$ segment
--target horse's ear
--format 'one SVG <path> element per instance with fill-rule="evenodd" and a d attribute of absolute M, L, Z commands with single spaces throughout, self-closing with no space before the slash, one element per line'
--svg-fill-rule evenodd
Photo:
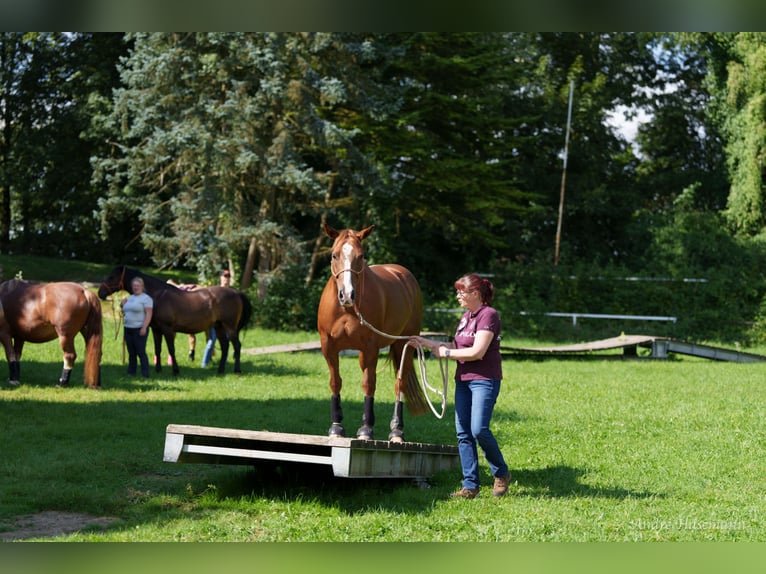
<path fill-rule="evenodd" d="M 358 232 L 358 237 L 362 240 L 369 236 L 370 233 L 375 229 L 375 225 L 372 225 Z"/>
<path fill-rule="evenodd" d="M 329 237 L 334 240 L 335 239 L 340 235 L 339 231 L 334 228 L 327 223 L 325 222 L 323 226 L 325 232 L 328 236 Z"/>

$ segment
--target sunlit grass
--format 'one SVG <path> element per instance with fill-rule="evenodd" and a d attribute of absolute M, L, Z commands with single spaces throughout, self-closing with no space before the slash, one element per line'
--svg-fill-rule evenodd
<path fill-rule="evenodd" d="M 185 336 L 178 339 L 181 376 L 173 378 L 168 367 L 146 380 L 126 376 L 120 337 L 106 336 L 101 392 L 82 388 L 82 355 L 78 359 L 71 389 L 54 388 L 62 367 L 57 342 L 26 347 L 22 367 L 22 387 L 0 389 L 0 430 L 4 439 L 0 464 L 0 530 L 11 530 L 15 516 L 51 509 L 116 518 L 111 526 L 58 536 L 57 540 L 100 541 L 535 541 L 766 540 L 766 458 L 766 408 L 763 385 L 765 365 L 720 363 L 686 358 L 666 361 L 578 360 L 505 360 L 503 386 L 493 425 L 514 476 L 509 495 L 501 500 L 491 497 L 489 470 L 482 460 L 483 493 L 475 501 L 451 500 L 448 494 L 460 484 L 459 472 L 440 473 L 423 490 L 410 481 L 335 479 L 312 467 L 249 467 L 163 463 L 164 429 L 172 423 L 322 435 L 330 424 L 327 368 L 319 352 L 243 356 L 243 375 L 219 375 L 187 360 Z M 451 396 L 445 418 L 405 416 L 405 434 L 410 441 L 455 444 Z M 347 428 L 353 431 L 361 418 L 362 396 L 357 358 L 342 357 L 343 397 Z M 376 405 L 378 434 L 385 435 L 393 404 L 391 366 L 381 360 Z M 275 333 L 253 328 L 244 336 L 246 348 L 315 339 L 315 333 Z M 437 364 L 431 362 L 428 376 L 438 376 Z"/>

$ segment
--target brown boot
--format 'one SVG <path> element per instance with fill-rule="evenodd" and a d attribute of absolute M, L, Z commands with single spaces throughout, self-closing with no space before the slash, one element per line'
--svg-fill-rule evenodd
<path fill-rule="evenodd" d="M 508 472 L 505 477 L 495 477 L 493 489 L 493 496 L 503 496 L 507 493 L 509 484 L 511 477 L 510 471 Z"/>
<path fill-rule="evenodd" d="M 454 498 L 461 498 L 472 499 L 476 497 L 479 493 L 479 488 L 474 489 L 463 488 L 449 495 Z"/>

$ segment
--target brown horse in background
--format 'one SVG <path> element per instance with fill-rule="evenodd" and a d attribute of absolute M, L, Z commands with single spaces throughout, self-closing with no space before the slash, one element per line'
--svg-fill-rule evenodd
<path fill-rule="evenodd" d="M 125 266 L 115 268 L 99 287 L 98 296 L 102 299 L 117 291 L 128 290 L 133 279 L 138 276 L 144 281 L 145 291 L 154 301 L 151 323 L 156 357 L 155 370 L 161 372 L 161 349 L 164 336 L 171 360 L 173 374 L 178 375 L 179 369 L 175 355 L 175 332 L 191 334 L 208 331 L 214 326 L 222 350 L 217 373 L 224 373 L 230 342 L 234 350 L 234 373 L 241 373 L 240 357 L 241 347 L 239 333 L 250 321 L 252 310 L 251 304 L 245 294 L 233 288 L 216 286 L 185 291 L 162 280 Z"/>
<path fill-rule="evenodd" d="M 79 284 L 70 282 L 56 282 L 44 284 L 35 284 L 17 280 L 10 280 L 0 285 L 0 299 L 13 344 L 12 349 L 6 348 L 6 357 L 9 364 L 10 384 L 18 385 L 20 381 L 20 363 L 24 342 L 43 343 L 58 338 L 63 352 L 64 363 L 58 386 L 67 387 L 76 358 L 75 340 L 77 333 L 83 334 L 86 350 L 84 374 L 85 384 L 91 388 L 101 388 L 100 368 L 102 355 L 102 315 L 101 302 L 93 292 Z"/>
<path fill-rule="evenodd" d="M 390 345 L 390 356 L 396 370 L 402 367 L 397 374 L 394 390 L 395 406 L 390 428 L 389 441 L 403 442 L 402 393 L 406 398 L 410 414 L 419 415 L 426 411 L 425 397 L 418 384 L 418 379 L 413 367 L 413 350 L 406 347 L 409 337 L 420 333 L 422 322 L 422 295 L 415 277 L 405 268 L 396 264 L 366 265 L 362 241 L 373 231 L 374 225 L 359 231 L 347 229 L 340 232 L 325 223 L 324 232 L 334 241 L 331 258 L 331 275 L 326 284 L 319 303 L 317 323 L 323 354 L 330 371 L 331 411 L 332 424 L 329 430 L 329 436 L 343 436 L 341 397 L 342 380 L 339 369 L 339 351 L 347 349 L 360 350 L 359 363 L 362 373 L 362 386 L 364 394 L 362 425 L 357 432 L 357 438 L 372 440 L 374 421 L 374 400 L 379 349 Z M 400 362 L 405 351 L 405 361 Z"/>

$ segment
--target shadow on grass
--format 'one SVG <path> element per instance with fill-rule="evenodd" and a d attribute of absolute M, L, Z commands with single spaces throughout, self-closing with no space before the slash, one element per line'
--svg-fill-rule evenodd
<path fill-rule="evenodd" d="M 610 498 L 617 499 L 640 498 L 649 498 L 659 496 L 655 493 L 615 487 L 594 487 L 582 483 L 581 479 L 587 474 L 587 470 L 563 465 L 558 465 L 541 469 L 529 470 L 512 470 L 512 479 L 522 488 L 518 496 L 561 498 Z"/>

